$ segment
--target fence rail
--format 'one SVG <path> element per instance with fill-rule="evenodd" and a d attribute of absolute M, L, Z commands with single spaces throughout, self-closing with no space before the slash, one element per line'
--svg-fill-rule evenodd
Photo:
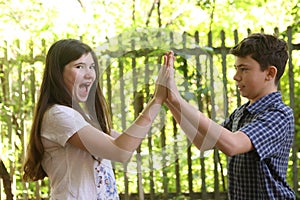
<path fill-rule="evenodd" d="M 207 36 L 207 45 L 200 40 L 198 31 L 193 36 L 186 33 L 178 34 L 165 30 L 144 30 L 124 34 L 112 39 L 104 45 L 93 44 L 98 54 L 102 73 L 101 82 L 111 110 L 115 130 L 123 131 L 138 115 L 147 101 L 151 98 L 154 88 L 154 81 L 159 69 L 163 53 L 171 48 L 176 54 L 176 80 L 182 94 L 188 101 L 217 122 L 221 122 L 237 106 L 241 105 L 244 100 L 229 77 L 233 70 L 227 65 L 233 60 L 228 54 L 231 47 L 226 45 L 225 31 L 220 32 L 220 40 L 213 40 L 211 32 Z M 138 149 L 130 162 L 126 164 L 113 163 L 121 199 L 174 199 L 179 197 L 193 199 L 227 199 L 227 159 L 225 155 L 216 150 L 200 153 L 194 146 L 190 144 L 169 112 L 165 108 L 157 118 L 149 134 Z M 36 183 L 21 183 L 20 176 L 31 120 L 41 78 L 47 46 L 44 40 L 40 45 L 34 46 L 31 41 L 25 48 L 19 41 L 10 44 L 6 42 L 1 44 L 0 59 L 0 74 L 1 88 L 0 93 L 1 119 L 0 123 L 1 159 L 2 164 L 0 178 L 7 181 L 7 174 L 3 173 L 6 169 L 10 176 L 12 191 L 16 199 L 48 199 L 48 180 Z M 280 86 L 284 99 L 295 111 L 300 109 L 295 104 L 295 72 L 299 73 L 299 66 L 294 66 L 298 58 L 293 55 L 299 55 L 300 44 L 292 44 L 292 28 L 288 27 L 283 37 L 288 41 L 290 57 L 286 73 Z M 295 140 L 291 154 L 288 172 L 289 182 L 295 191 L 299 193 L 299 141 Z M 0 182 L 0 199 L 6 198 L 4 184 Z M 239 41 L 239 33 L 234 30 L 234 45 Z M 300 123 L 299 114 L 295 112 L 296 123 Z M 279 31 L 276 27 L 273 33 L 280 35 Z M 216 42 L 222 45 L 216 47 Z"/>

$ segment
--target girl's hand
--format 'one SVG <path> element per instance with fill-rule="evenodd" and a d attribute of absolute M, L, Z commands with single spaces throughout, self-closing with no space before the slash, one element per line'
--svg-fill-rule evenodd
<path fill-rule="evenodd" d="M 172 62 L 171 55 L 173 55 L 173 52 L 166 52 L 163 58 L 164 59 L 163 64 L 160 69 L 156 83 L 154 95 L 154 99 L 159 103 L 162 104 L 167 98 L 168 93 L 167 89 L 167 85 L 170 72 L 171 66 L 173 64 Z"/>

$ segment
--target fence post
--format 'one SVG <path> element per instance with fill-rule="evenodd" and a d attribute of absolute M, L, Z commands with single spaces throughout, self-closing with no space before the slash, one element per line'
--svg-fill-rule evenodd
<path fill-rule="evenodd" d="M 124 84 L 125 86 L 124 79 L 124 67 L 123 62 L 121 58 L 119 58 L 118 61 L 119 74 L 120 86 L 120 90 L 121 108 L 121 116 L 122 121 L 121 122 L 122 130 L 125 130 L 126 128 L 126 120 L 125 103 L 124 98 L 125 100 L 124 89 Z M 125 200 L 128 200 L 129 198 L 129 189 L 128 185 L 129 183 L 127 171 L 127 163 L 125 163 L 123 164 L 124 170 L 124 184 L 125 192 L 124 196 Z M 120 43 L 120 39 L 119 42 Z M 122 44 L 118 44 L 120 45 Z"/>
<path fill-rule="evenodd" d="M 287 29 L 287 33 L 288 41 L 287 40 L 288 46 L 289 55 L 288 66 L 289 87 L 290 101 L 290 107 L 294 110 L 295 106 L 294 99 L 295 99 L 294 82 L 294 75 L 292 59 L 293 44 L 292 43 L 292 27 L 289 26 Z M 293 188 L 296 194 L 298 193 L 298 180 L 299 182 L 298 175 L 298 169 L 297 164 L 298 160 L 297 155 L 297 149 L 296 132 L 294 135 L 294 140 L 292 148 L 292 157 L 293 163 L 292 167 L 293 177 Z"/>
<path fill-rule="evenodd" d="M 144 195 L 142 179 L 143 177 L 142 178 L 141 161 L 142 163 L 141 156 L 141 145 L 140 145 L 137 150 L 136 161 L 137 159 L 137 182 L 139 198 L 140 200 L 144 200 Z M 134 91 L 134 112 L 135 120 L 139 115 L 139 114 L 143 109 L 143 100 L 144 102 L 143 93 L 142 91 Z"/>
<path fill-rule="evenodd" d="M 241 105 L 241 99 L 240 92 L 237 86 L 235 86 L 235 91 L 237 95 L 236 94 L 237 100 L 237 107 L 240 107 Z M 236 30 L 234 30 L 234 39 L 235 45 L 237 45 L 239 41 L 238 35 L 238 31 Z"/>
<path fill-rule="evenodd" d="M 149 156 L 149 174 L 148 178 L 151 180 L 149 180 L 150 188 L 150 200 L 154 200 L 155 192 L 154 186 L 154 182 L 153 177 L 154 177 L 153 166 L 153 160 L 152 141 L 152 137 L 148 137 L 147 146 L 148 146 Z M 145 87 L 146 101 L 148 102 L 150 99 L 150 92 L 149 83 L 150 77 L 149 79 L 150 74 L 149 63 L 149 57 L 146 56 L 144 63 L 145 63 L 145 74 L 144 81 Z M 150 128 L 150 133 L 152 129 L 153 128 Z"/>

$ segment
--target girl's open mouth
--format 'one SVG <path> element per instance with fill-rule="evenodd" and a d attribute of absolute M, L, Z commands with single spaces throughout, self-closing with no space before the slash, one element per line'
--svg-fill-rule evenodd
<path fill-rule="evenodd" d="M 85 90 L 85 92 L 88 92 L 89 88 L 90 88 L 91 84 L 89 81 L 88 83 L 84 83 L 79 85 L 79 87 L 81 90 Z"/>

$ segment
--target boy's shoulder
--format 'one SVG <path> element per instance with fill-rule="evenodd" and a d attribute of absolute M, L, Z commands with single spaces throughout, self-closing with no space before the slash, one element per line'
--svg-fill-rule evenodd
<path fill-rule="evenodd" d="M 283 102 L 281 93 L 279 92 L 274 92 L 269 94 L 268 94 L 258 100 L 252 104 L 248 106 L 247 105 L 247 110 L 254 113 L 258 112 L 262 112 L 266 110 L 275 109 L 281 111 L 287 112 L 291 112 L 292 109 Z"/>

